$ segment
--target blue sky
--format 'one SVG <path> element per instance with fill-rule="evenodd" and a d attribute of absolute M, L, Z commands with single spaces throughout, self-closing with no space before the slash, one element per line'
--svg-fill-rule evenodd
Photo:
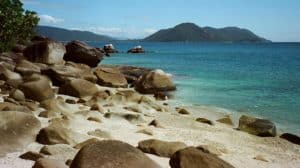
<path fill-rule="evenodd" d="M 219 28 L 229 26 L 236 26 L 249 29 L 259 35 L 273 41 L 296 41 L 300 42 L 300 0 L 148 0 L 146 1 L 138 0 L 44 0 L 22 0 L 25 8 L 36 11 L 41 18 L 40 24 L 45 25 L 61 27 L 71 29 L 86 30 L 101 34 L 124 38 L 142 38 L 160 29 L 171 27 L 183 22 L 192 22 L 202 26 L 210 26 Z"/>

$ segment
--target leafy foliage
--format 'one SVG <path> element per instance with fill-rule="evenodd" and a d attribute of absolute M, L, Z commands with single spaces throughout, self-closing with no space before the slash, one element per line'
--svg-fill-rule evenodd
<path fill-rule="evenodd" d="M 23 43 L 29 39 L 34 33 L 34 29 L 37 25 L 39 21 L 39 19 L 36 13 L 32 11 L 24 10 L 23 8 L 23 4 L 19 1 L 21 0 L 0 0 L 0 51 L 6 51 L 10 49 L 14 44 L 19 43 Z"/>

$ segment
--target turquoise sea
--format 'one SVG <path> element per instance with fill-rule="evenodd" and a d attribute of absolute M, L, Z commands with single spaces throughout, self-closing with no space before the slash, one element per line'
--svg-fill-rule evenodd
<path fill-rule="evenodd" d="M 114 54 L 110 57 L 106 57 L 102 64 L 132 65 L 153 68 L 158 68 L 173 74 L 178 90 L 174 93 L 175 99 L 187 104 L 215 106 L 225 108 L 237 113 L 247 113 L 262 117 L 274 121 L 284 131 L 288 131 L 300 135 L 300 43 L 241 43 L 237 44 L 233 43 L 179 43 L 113 42 L 114 46 L 123 53 Z M 135 55 L 126 53 L 127 49 L 136 45 L 142 45 L 148 53 L 144 54 L 139 54 Z M 94 46 L 102 47 L 105 43 L 89 43 Z"/>

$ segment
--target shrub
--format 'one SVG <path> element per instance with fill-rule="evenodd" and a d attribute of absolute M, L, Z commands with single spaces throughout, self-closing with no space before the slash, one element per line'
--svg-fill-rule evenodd
<path fill-rule="evenodd" d="M 34 29 L 37 25 L 39 21 L 39 19 L 36 13 L 32 11 L 24 10 L 23 8 L 23 4 L 19 1 L 21 0 L 0 0 L 0 52 L 3 52 L 8 50 L 12 48 L 11 47 L 17 43 L 22 43 L 26 42 L 29 38 L 31 38 L 34 33 Z"/>

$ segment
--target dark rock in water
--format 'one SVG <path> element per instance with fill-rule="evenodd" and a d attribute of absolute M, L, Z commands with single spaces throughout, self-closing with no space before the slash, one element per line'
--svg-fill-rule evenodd
<path fill-rule="evenodd" d="M 203 151 L 193 147 L 189 147 L 178 151 L 174 154 L 172 156 L 169 162 L 171 167 L 172 168 L 234 168 L 232 165 L 224 161 L 218 157 L 216 155 L 204 152 Z"/>
<path fill-rule="evenodd" d="M 127 51 L 127 53 L 145 53 L 145 50 L 141 47 L 143 46 L 136 46 L 132 48 Z"/>
<path fill-rule="evenodd" d="M 187 147 L 186 144 L 185 144 L 181 142 L 170 142 L 153 139 L 149 139 L 149 140 L 140 141 L 138 144 L 138 148 L 144 152 L 148 153 L 153 154 L 164 157 L 171 157 L 175 152 L 179 150 Z"/>
<path fill-rule="evenodd" d="M 51 41 L 42 41 L 34 43 L 33 44 L 27 47 L 24 51 L 24 55 L 29 61 L 34 62 L 48 64 L 61 64 L 65 61 L 63 59 L 65 52 L 66 54 L 66 49 L 64 45 L 62 43 Z"/>
<path fill-rule="evenodd" d="M 172 91 L 176 90 L 176 86 L 174 84 L 170 75 L 166 73 L 161 70 L 155 70 L 143 75 L 143 76 L 139 78 L 135 85 L 135 88 L 138 92 L 146 94 L 151 94 L 159 92 Z"/>
<path fill-rule="evenodd" d="M 104 54 L 95 48 L 93 48 L 82 42 L 78 41 L 73 41 L 69 43 L 66 46 L 67 51 L 64 57 L 64 60 L 69 61 L 71 61 L 77 63 L 82 63 L 90 66 L 91 67 L 95 67 L 100 63 L 103 58 Z"/>
<path fill-rule="evenodd" d="M 239 121 L 239 125 L 238 129 L 249 133 L 255 135 L 265 137 L 275 137 L 276 135 L 276 127 L 274 123 L 268 120 L 256 118 L 244 115 L 240 117 Z"/>
<path fill-rule="evenodd" d="M 284 139 L 290 142 L 295 144 L 300 145 L 300 137 L 296 135 L 289 133 L 285 133 L 281 135 L 280 138 Z"/>
<path fill-rule="evenodd" d="M 68 166 L 61 160 L 57 160 L 45 158 L 41 158 L 39 159 L 35 162 L 35 163 L 32 168 L 68 168 Z"/>
<path fill-rule="evenodd" d="M 212 121 L 205 118 L 197 118 L 196 121 L 199 122 L 210 125 L 213 125 L 213 122 Z"/>
<path fill-rule="evenodd" d="M 1 134 L 0 143 L 0 155 L 7 154 L 5 153 L 13 152 L 28 145 L 29 143 L 34 142 L 36 136 L 41 127 L 41 123 L 40 122 L 34 115 L 16 111 L 8 111 L 4 112 L 0 112 L 0 136 Z"/>
<path fill-rule="evenodd" d="M 98 80 L 98 84 L 103 86 L 114 87 L 127 87 L 128 85 L 127 81 L 123 74 L 116 68 L 104 68 L 98 67 L 95 71 L 95 75 L 97 76 Z"/>
<path fill-rule="evenodd" d="M 78 153 L 75 157 L 71 164 L 70 168 L 93 168 L 97 167 L 106 168 L 159 168 L 158 165 L 139 150 L 132 146 L 126 143 L 118 141 L 112 140 L 105 140 L 103 141 L 97 142 L 83 147 Z"/>
<path fill-rule="evenodd" d="M 112 53 L 118 53 L 118 52 L 114 47 L 112 44 L 107 44 L 105 46 L 104 44 L 103 50 L 106 51 L 104 52 L 109 54 Z"/>
<path fill-rule="evenodd" d="M 43 101 L 54 97 L 54 92 L 51 87 L 51 82 L 47 77 L 36 74 L 34 74 L 29 77 L 30 78 L 25 79 L 25 82 L 20 85 L 19 88 L 24 93 L 25 97 L 36 101 Z"/>
<path fill-rule="evenodd" d="M 98 92 L 98 90 L 95 84 L 83 79 L 72 79 L 64 85 L 60 87 L 59 92 L 59 93 L 76 97 L 80 98 L 84 98 L 90 96 L 92 96 Z"/>

